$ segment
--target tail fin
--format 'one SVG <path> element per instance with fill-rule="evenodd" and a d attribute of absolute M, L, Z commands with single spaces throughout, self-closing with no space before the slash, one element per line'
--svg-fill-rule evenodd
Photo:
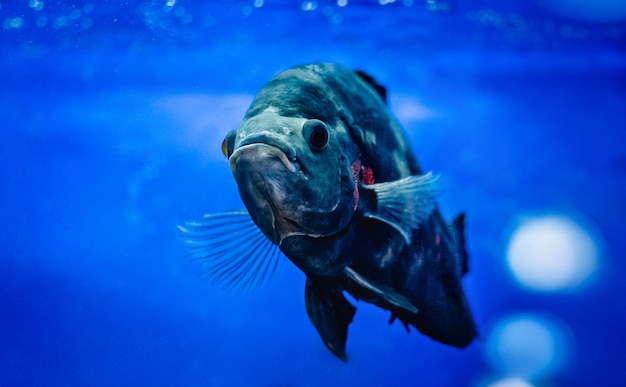
<path fill-rule="evenodd" d="M 461 261 L 462 275 L 465 275 L 469 270 L 469 257 L 466 248 L 465 243 L 465 214 L 461 212 L 454 220 L 451 225 L 452 229 L 454 232 L 455 237 L 459 254 Z"/>

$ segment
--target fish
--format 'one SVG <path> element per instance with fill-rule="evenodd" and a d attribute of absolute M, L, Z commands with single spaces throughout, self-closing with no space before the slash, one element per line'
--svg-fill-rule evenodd
<path fill-rule="evenodd" d="M 373 304 L 391 313 L 389 323 L 399 320 L 408 332 L 411 326 L 434 340 L 458 348 L 465 348 L 479 335 L 461 281 L 469 269 L 464 230 L 465 216 L 461 213 L 448 225 L 439 211 L 436 198 L 439 187 L 439 176 L 422 170 L 402 128 L 387 107 L 387 89 L 368 73 L 331 63 L 314 63 L 288 68 L 267 82 L 256 95 L 238 128 L 228 133 L 222 144 L 222 151 L 227 158 L 245 209 L 205 215 L 201 220 L 180 225 L 191 256 L 201 261 L 209 279 L 228 288 L 252 289 L 264 283 L 286 257 L 306 275 L 304 298 L 307 315 L 327 348 L 341 360 L 347 361 L 346 346 L 348 331 L 357 309 L 346 297 Z"/>

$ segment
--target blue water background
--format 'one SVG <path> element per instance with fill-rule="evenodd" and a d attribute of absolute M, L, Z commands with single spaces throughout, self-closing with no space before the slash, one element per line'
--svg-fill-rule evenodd
<path fill-rule="evenodd" d="M 557 13 L 537 2 L 458 1 L 379 4 L 371 1 L 330 2 L 176 1 L 131 2 L 0 1 L 0 386 L 102 386 L 123 385 L 180 386 L 483 385 L 486 380 L 507 376 L 490 360 L 487 342 L 498 320 L 511 314 L 536 314 L 559 322 L 568 344 L 560 350 L 564 364 L 533 383 L 569 386 L 616 385 L 626 380 L 626 302 L 624 217 L 626 206 L 626 24 L 619 20 L 589 21 Z M 471 271 L 464 282 L 482 337 L 465 351 L 446 347 L 416 332 L 406 333 L 398 323 L 388 326 L 388 313 L 361 302 L 349 333 L 347 365 L 326 350 L 306 316 L 303 299 L 304 275 L 286 261 L 267 285 L 247 295 L 228 293 L 204 281 L 200 265 L 187 259 L 175 226 L 206 213 L 242 207 L 233 178 L 220 150 L 222 138 L 239 123 L 254 94 L 269 78 L 287 67 L 313 61 L 331 61 L 368 71 L 389 88 L 390 106 L 402 122 L 423 167 L 445 177 L 439 205 L 447 219 L 466 210 Z M 593 283 L 577 291 L 545 294 L 529 291 L 514 281 L 504 259 L 512 225 L 521 216 L 554 212 L 575 218 L 593 234 L 601 254 Z"/>

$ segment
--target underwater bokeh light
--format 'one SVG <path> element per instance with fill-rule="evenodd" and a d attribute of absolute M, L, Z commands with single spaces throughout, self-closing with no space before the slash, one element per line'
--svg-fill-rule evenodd
<path fill-rule="evenodd" d="M 496 373 L 508 378 L 518 378 L 533 383 L 551 379 L 556 373 L 560 371 L 573 354 L 573 343 L 567 327 L 553 317 L 530 314 L 512 314 L 504 317 L 498 321 L 489 334 L 486 347 L 486 354 Z"/>
<path fill-rule="evenodd" d="M 600 257 L 600 250 L 597 243 L 598 235 L 593 239 L 589 233 L 570 218 L 564 216 L 548 215 L 547 216 L 528 218 L 520 222 L 511 235 L 506 253 L 508 266 L 516 280 L 523 286 L 531 290 L 541 292 L 567 291 L 574 290 L 586 284 L 596 273 L 598 269 Z"/>

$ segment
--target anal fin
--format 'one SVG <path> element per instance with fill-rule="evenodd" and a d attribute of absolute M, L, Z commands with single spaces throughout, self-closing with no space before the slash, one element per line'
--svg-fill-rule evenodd
<path fill-rule="evenodd" d="M 305 296 L 306 310 L 310 320 L 313 324 L 318 332 L 324 343 L 332 353 L 344 361 L 347 361 L 346 350 L 346 346 L 348 327 L 353 319 L 356 309 L 344 296 L 341 289 L 331 280 L 321 278 L 307 277 L 305 289 Z"/>

